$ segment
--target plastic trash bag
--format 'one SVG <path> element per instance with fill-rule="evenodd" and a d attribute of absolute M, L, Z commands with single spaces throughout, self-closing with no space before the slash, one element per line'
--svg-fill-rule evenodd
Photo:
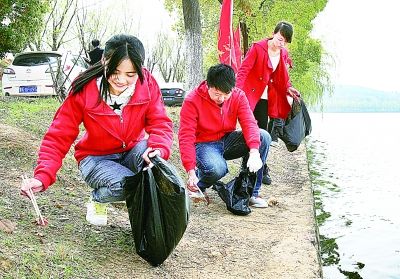
<path fill-rule="evenodd" d="M 299 146 L 302 141 L 306 136 L 310 134 L 312 129 L 310 115 L 309 117 L 308 111 L 303 100 L 299 99 L 299 101 L 294 101 L 290 112 L 285 122 L 282 135 L 279 136 L 285 144 L 288 151 L 292 152 L 296 150 Z"/>
<path fill-rule="evenodd" d="M 214 183 L 213 189 L 216 190 L 221 198 L 225 203 L 228 211 L 229 211 L 236 215 L 248 215 L 251 211 L 249 204 L 249 200 L 252 195 L 256 181 L 256 173 L 251 173 L 247 170 L 240 172 L 239 176 L 230 181 L 226 184 L 219 181 L 215 184 Z"/>
<path fill-rule="evenodd" d="M 174 166 L 157 156 L 151 159 L 154 166 L 141 172 L 135 176 L 127 178 L 125 190 L 126 202 L 137 254 L 154 266 L 162 264 L 167 258 L 177 245 L 185 232 L 189 219 L 189 200 L 186 192 L 184 183 Z"/>

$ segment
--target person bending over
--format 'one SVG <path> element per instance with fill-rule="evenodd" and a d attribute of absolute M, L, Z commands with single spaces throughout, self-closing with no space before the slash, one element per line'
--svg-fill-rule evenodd
<path fill-rule="evenodd" d="M 86 220 L 93 224 L 106 225 L 107 219 L 105 203 L 125 200 L 124 193 L 126 178 L 133 176 L 142 170 L 150 162 L 149 158 L 158 155 L 167 160 L 170 155 L 173 135 L 172 122 L 167 115 L 161 96 L 159 86 L 150 72 L 143 68 L 145 57 L 144 48 L 140 40 L 133 36 L 121 34 L 114 36 L 106 42 L 104 55 L 101 61 L 85 71 L 74 81 L 69 95 L 57 111 L 51 124 L 42 141 L 39 152 L 37 165 L 34 171 L 34 176 L 21 186 L 21 194 L 29 197 L 29 187 L 34 192 L 42 192 L 55 182 L 57 172 L 61 167 L 63 159 L 78 136 L 81 123 L 86 130 L 75 145 L 75 157 L 78 163 L 79 169 L 85 181 L 93 190 L 87 206 Z"/>
<path fill-rule="evenodd" d="M 262 167 L 266 160 L 271 140 L 270 135 L 266 131 L 259 128 L 251 110 L 247 99 L 243 91 L 235 86 L 235 73 L 229 65 L 219 64 L 209 68 L 206 79 L 186 97 L 182 106 L 180 114 L 180 123 L 178 135 L 181 160 L 188 175 L 188 190 L 195 192 L 197 185 L 203 192 L 228 173 L 227 160 L 243 158 L 242 168 L 248 167 L 251 172 L 257 172 L 257 177 L 253 195 L 250 199 L 250 205 L 257 207 L 268 207 L 267 202 L 259 196 L 262 179 Z M 241 130 L 236 130 L 237 122 L 241 125 Z"/>

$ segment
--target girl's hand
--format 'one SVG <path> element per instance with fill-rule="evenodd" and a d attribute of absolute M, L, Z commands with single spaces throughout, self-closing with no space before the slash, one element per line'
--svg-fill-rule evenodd
<path fill-rule="evenodd" d="M 198 177 L 197 177 L 194 169 L 189 171 L 188 172 L 188 177 L 187 186 L 188 190 L 192 192 L 196 192 L 200 190 L 199 189 L 197 186 L 198 181 L 199 181 Z"/>
<path fill-rule="evenodd" d="M 161 154 L 160 150 L 156 149 L 151 148 L 153 147 L 148 147 L 143 154 L 142 157 L 147 164 L 150 169 L 153 165 L 150 160 L 150 158 L 152 158 L 156 156 L 156 155 L 161 156 Z"/>
<path fill-rule="evenodd" d="M 25 178 L 27 179 L 23 179 L 20 190 L 20 194 L 27 197 L 31 199 L 31 197 L 29 193 L 29 189 L 31 189 L 34 193 L 43 191 L 43 186 L 42 182 L 35 178 Z"/>
<path fill-rule="evenodd" d="M 299 101 L 300 96 L 301 96 L 299 91 L 293 87 L 289 87 L 288 90 L 289 95 L 294 99 L 297 101 Z"/>

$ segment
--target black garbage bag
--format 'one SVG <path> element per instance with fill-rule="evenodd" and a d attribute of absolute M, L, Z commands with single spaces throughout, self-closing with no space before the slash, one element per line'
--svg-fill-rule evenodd
<path fill-rule="evenodd" d="M 307 109 L 305 104 L 303 100 L 299 99 L 299 101 L 294 100 L 291 110 L 286 120 L 283 129 L 283 133 L 279 136 L 285 144 L 288 151 L 293 152 L 297 149 L 304 138 L 311 133 L 312 128 L 311 124 L 311 120 Z"/>
<path fill-rule="evenodd" d="M 256 173 L 251 173 L 247 170 L 245 170 L 240 172 L 239 176 L 234 178 L 226 184 L 222 182 L 218 181 L 212 188 L 218 192 L 218 194 L 225 203 L 228 211 L 229 211 L 236 215 L 248 215 L 251 211 L 249 204 L 249 200 L 252 195 L 256 181 Z"/>
<path fill-rule="evenodd" d="M 125 190 L 126 202 L 137 254 L 154 266 L 162 264 L 174 249 L 182 237 L 186 229 L 189 219 L 189 202 L 184 183 L 174 166 L 157 156 L 151 159 L 154 166 L 150 169 L 144 170 L 135 176 L 127 178 Z"/>

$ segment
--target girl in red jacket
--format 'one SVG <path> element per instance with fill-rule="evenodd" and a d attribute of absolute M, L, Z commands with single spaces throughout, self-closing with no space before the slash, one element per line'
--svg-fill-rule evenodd
<path fill-rule="evenodd" d="M 143 66 L 145 55 L 144 48 L 140 40 L 133 36 L 127 35 L 116 35 L 106 42 L 102 62 L 91 67 L 79 76 L 73 83 L 71 92 L 56 113 L 52 123 L 44 137 L 39 150 L 38 163 L 34 171 L 34 177 L 27 180 L 21 187 L 21 194 L 29 197 L 29 187 L 34 192 L 45 191 L 56 179 L 56 174 L 62 164 L 63 159 L 78 136 L 81 122 L 86 130 L 75 145 L 75 157 L 85 182 L 93 189 L 90 201 L 87 205 L 87 219 L 91 224 L 106 225 L 107 219 L 105 203 L 124 200 L 124 188 L 126 178 L 133 176 L 142 170 L 144 166 L 150 163 L 149 157 L 158 155 L 167 160 L 170 155 L 173 135 L 172 122 L 168 117 L 162 101 L 159 87 L 155 79 Z"/>
<path fill-rule="evenodd" d="M 268 117 L 279 120 L 275 124 L 283 125 L 283 119 L 285 119 L 290 111 L 291 107 L 288 101 L 288 96 L 294 97 L 299 96 L 299 92 L 290 85 L 288 70 L 286 65 L 290 64 L 287 50 L 285 48 L 285 44 L 291 43 L 293 32 L 293 28 L 291 24 L 283 21 L 277 24 L 273 32 L 273 36 L 254 43 L 247 53 L 245 58 L 237 74 L 237 79 L 236 86 L 240 88 L 245 92 L 252 110 L 260 128 L 267 130 L 268 124 Z M 267 184 L 271 183 L 267 165 L 265 165 L 264 170 L 263 183 Z M 272 129 L 271 134 L 272 140 L 277 141 L 277 136 L 273 134 L 276 129 Z"/>

